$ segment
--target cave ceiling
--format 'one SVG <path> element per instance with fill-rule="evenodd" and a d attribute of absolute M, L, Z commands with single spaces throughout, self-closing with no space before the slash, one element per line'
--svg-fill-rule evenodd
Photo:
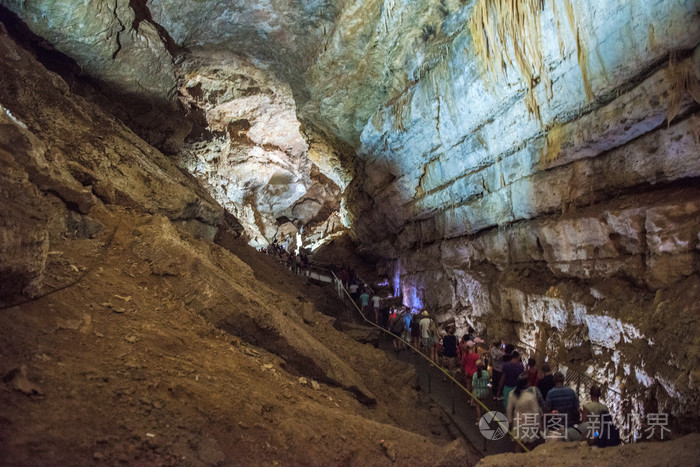
<path fill-rule="evenodd" d="M 313 247 L 349 231 L 360 252 L 372 254 L 387 292 L 416 310 L 428 308 L 441 326 L 454 325 L 460 334 L 472 326 L 479 332 L 545 350 L 562 361 L 578 362 L 586 374 L 631 395 L 658 399 L 660 408 L 698 420 L 700 375 L 697 371 L 700 276 L 700 7 L 698 0 L 651 1 L 645 0 L 288 0 L 230 1 L 200 0 L 0 0 L 0 19 L 16 40 L 28 41 L 49 72 L 51 92 L 61 92 L 60 105 L 75 116 L 88 98 L 128 126 L 118 129 L 138 143 L 137 159 L 149 170 L 142 172 L 122 145 L 95 145 L 95 159 L 123 161 L 109 165 L 115 188 L 94 187 L 106 200 L 134 190 L 140 205 L 164 204 L 174 220 L 196 211 L 215 232 L 222 206 L 240 222 L 251 244 L 262 247 L 275 238 Z M 43 109 L 18 87 L 5 87 L 4 120 Z M 69 134 L 46 137 L 71 157 L 78 157 Z M 66 171 L 69 200 L 83 195 L 83 186 Z M 187 184 L 206 194 L 204 205 L 194 210 Z M 42 137 L 46 120 L 29 118 L 26 130 Z M 162 160 L 178 162 L 166 178 L 160 169 Z M 169 183 L 153 201 L 148 193 Z"/>
<path fill-rule="evenodd" d="M 36 34 L 76 62 L 80 69 L 131 105 L 115 104 L 143 138 L 175 157 L 242 221 L 256 246 L 273 239 L 281 217 L 327 234 L 352 225 L 354 236 L 368 239 L 385 252 L 394 248 L 396 236 L 417 228 L 430 229 L 447 238 L 538 215 L 537 201 L 524 203 L 521 197 L 535 198 L 536 187 L 521 181 L 541 170 L 617 147 L 660 125 L 664 120 L 644 118 L 592 135 L 598 145 L 580 137 L 584 150 L 561 148 L 561 141 L 579 117 L 601 109 L 645 79 L 672 55 L 680 61 L 691 57 L 700 37 L 696 2 L 574 1 L 567 0 L 523 1 L 514 10 L 501 0 L 460 1 L 350 0 L 271 0 L 243 1 L 97 0 L 78 2 L 55 0 L 11 0 L 2 2 Z M 688 96 L 675 93 L 675 113 L 688 108 Z M 622 102 L 603 117 L 613 119 Z"/>

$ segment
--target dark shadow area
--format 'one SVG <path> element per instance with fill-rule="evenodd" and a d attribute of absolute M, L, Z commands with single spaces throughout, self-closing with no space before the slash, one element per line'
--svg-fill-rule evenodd
<path fill-rule="evenodd" d="M 184 139 L 190 131 L 191 125 L 187 120 L 184 109 L 179 103 L 172 104 L 161 100 L 149 99 L 137 94 L 127 93 L 114 86 L 86 74 L 75 60 L 58 50 L 43 38 L 37 35 L 14 13 L 5 7 L 0 5 L 0 21 L 5 27 L 13 40 L 32 54 L 44 67 L 60 76 L 68 84 L 70 91 L 94 103 L 123 122 L 143 139 L 166 154 L 173 154 L 178 151 Z"/>
<path fill-rule="evenodd" d="M 173 55 L 177 54 L 180 50 L 180 48 L 175 42 L 164 27 L 154 21 L 150 10 L 147 5 L 147 0 L 130 0 L 129 5 L 135 13 L 135 18 L 132 24 L 133 29 L 137 31 L 141 22 L 146 21 L 150 23 L 155 27 L 166 46 L 167 50 Z"/>

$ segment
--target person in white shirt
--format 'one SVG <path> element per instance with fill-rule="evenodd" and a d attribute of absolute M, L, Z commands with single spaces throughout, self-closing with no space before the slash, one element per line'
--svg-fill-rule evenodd
<path fill-rule="evenodd" d="M 502 342 L 494 342 L 490 352 L 492 368 L 492 380 L 493 400 L 502 400 L 502 395 L 498 393 L 499 387 L 504 354 Z"/>
<path fill-rule="evenodd" d="M 354 283 L 351 283 L 348 289 L 352 300 L 355 302 L 357 302 L 359 288 L 358 284 Z"/>
<path fill-rule="evenodd" d="M 375 317 L 375 322 L 379 324 L 379 319 L 380 299 L 379 295 L 375 292 L 371 299 L 373 306 Z"/>

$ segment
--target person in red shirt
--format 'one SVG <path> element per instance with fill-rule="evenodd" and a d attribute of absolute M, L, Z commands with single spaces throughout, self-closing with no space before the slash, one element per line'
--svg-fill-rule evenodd
<path fill-rule="evenodd" d="M 536 360 L 533 358 L 528 358 L 528 367 L 526 371 L 528 379 L 528 387 L 537 387 L 540 378 L 539 373 L 539 369 L 536 364 Z"/>
<path fill-rule="evenodd" d="M 463 357 L 462 362 L 465 378 L 465 387 L 471 394 L 472 390 L 472 379 L 477 370 L 476 362 L 480 359 L 479 354 L 475 351 L 474 342 L 469 339 L 466 343 L 466 353 Z M 473 400 L 470 400 L 470 405 L 474 406 L 475 404 Z"/>

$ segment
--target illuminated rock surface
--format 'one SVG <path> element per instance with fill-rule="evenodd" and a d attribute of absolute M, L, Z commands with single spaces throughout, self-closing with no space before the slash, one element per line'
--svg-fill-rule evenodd
<path fill-rule="evenodd" d="M 523 342 L 610 385 L 621 393 L 696 424 L 699 411 L 700 299 L 700 19 L 697 1 L 523 1 L 518 21 L 504 21 L 509 11 L 500 0 L 417 2 L 405 0 L 287 1 L 97 1 L 80 3 L 47 1 L 3 1 L 26 25 L 99 82 L 114 104 L 84 92 L 191 173 L 209 193 L 197 195 L 207 210 L 205 225 L 213 229 L 214 199 L 239 220 L 250 243 L 260 246 L 304 226 L 304 246 L 317 246 L 347 227 L 362 252 L 381 258 L 379 268 L 408 305 L 434 309 L 441 324 L 456 323 L 460 335 L 470 324 L 488 338 Z M 98 184 L 83 183 L 101 198 L 129 194 L 136 204 L 175 220 L 190 212 L 174 199 L 195 195 L 176 193 L 168 210 L 142 194 L 141 181 L 157 184 L 161 175 L 103 172 L 93 167 Z M 21 238 L 9 220 L 7 242 L 28 255 L 24 280 L 6 288 L 31 294 L 41 285 L 49 212 L 32 217 L 31 235 Z M 87 214 L 92 201 L 61 171 L 44 180 L 62 180 L 59 197 Z M 35 208 L 36 193 L 18 167 L 7 179 L 11 191 Z M 22 146 L 40 166 L 45 148 L 29 144 Z M 29 101 L 0 101 L 15 116 Z M 500 30 L 483 29 L 482 14 Z M 149 147 L 143 153 L 156 159 L 164 156 Z M 7 264 L 19 264 L 18 255 L 7 254 Z M 56 81 L 64 95 L 69 87 Z M 484 39 L 492 46 L 486 57 Z"/>
<path fill-rule="evenodd" d="M 320 313 L 343 309 L 332 288 L 313 286 L 244 244 L 223 210 L 194 179 L 178 169 L 175 163 L 92 103 L 72 94 L 61 77 L 44 69 L 31 55 L 12 41 L 0 25 L 0 187 L 4 202 L 0 206 L 0 346 L 1 464 L 179 464 L 212 465 L 245 461 L 264 464 L 289 463 L 377 464 L 388 461 L 387 448 L 398 462 L 473 464 L 478 457 L 446 429 L 448 423 L 412 386 L 416 370 L 335 330 L 333 317 Z"/>

